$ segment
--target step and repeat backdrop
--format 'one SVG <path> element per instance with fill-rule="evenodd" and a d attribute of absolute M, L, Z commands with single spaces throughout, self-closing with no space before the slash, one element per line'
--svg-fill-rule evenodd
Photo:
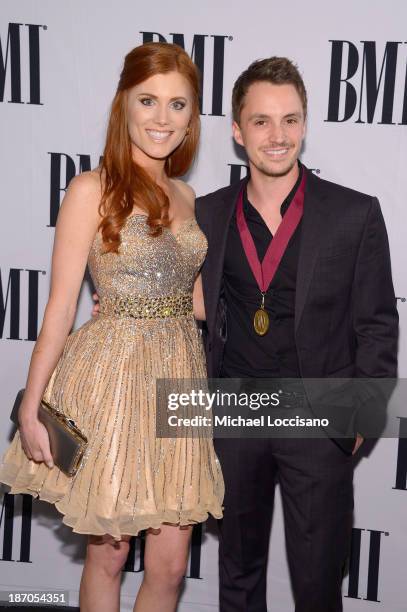
<path fill-rule="evenodd" d="M 406 332 L 407 303 L 406 257 L 407 193 L 407 46 L 406 39 L 407 5 L 399 0 L 328 3 L 323 0 L 280 2 L 265 0 L 254 2 L 219 0 L 140 3 L 129 0 L 113 3 L 103 0 L 0 0 L 0 196 L 1 200 L 0 247 L 0 366 L 1 420 L 0 453 L 7 447 L 12 431 L 8 417 L 16 391 L 24 385 L 29 358 L 40 327 L 49 289 L 51 252 L 58 209 L 71 177 L 98 164 L 103 147 L 109 105 L 114 94 L 124 55 L 132 48 L 150 40 L 174 42 L 186 48 L 202 72 L 202 140 L 196 164 L 187 179 L 200 195 L 237 180 L 246 173 L 245 162 L 232 144 L 230 100 L 234 80 L 252 60 L 273 55 L 287 56 L 299 64 L 309 95 L 308 129 L 302 159 L 319 176 L 379 197 L 388 229 L 401 328 L 400 377 L 407 374 Z M 351 563 L 343 585 L 345 612 L 406 612 L 407 606 L 405 571 L 407 564 L 407 446 L 404 438 L 382 440 L 361 452 L 355 470 L 355 510 Z M 28 496 L 11 496 L 0 490 L 0 590 L 38 589 L 67 590 L 71 606 L 76 606 L 85 545 L 84 539 L 63 526 L 55 509 Z M 183 612 L 206 612 L 218 609 L 217 551 L 216 524 L 210 522 L 195 529 L 186 585 L 179 609 Z M 277 495 L 270 546 L 268 603 L 270 611 L 283 612 L 294 609 L 285 553 L 281 502 Z M 126 567 L 122 589 L 122 610 L 131 610 L 143 573 L 143 538 L 135 538 Z M 84 280 L 75 327 L 89 319 L 92 301 L 90 283 Z M 407 432 L 407 419 L 400 419 L 400 432 Z"/>

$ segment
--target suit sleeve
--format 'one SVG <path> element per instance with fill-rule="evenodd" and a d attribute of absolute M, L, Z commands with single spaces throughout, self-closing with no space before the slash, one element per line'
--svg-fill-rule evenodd
<path fill-rule="evenodd" d="M 353 288 L 353 324 L 356 341 L 356 377 L 385 377 L 396 378 L 397 372 L 398 318 L 395 296 L 392 279 L 389 248 L 387 234 L 384 221 L 377 198 L 372 198 L 372 202 L 367 218 L 360 246 L 356 264 Z"/>
<path fill-rule="evenodd" d="M 354 430 L 367 437 L 377 437 L 383 429 L 386 419 L 386 410 L 388 401 L 396 383 L 397 369 L 398 331 L 398 315 L 392 279 L 388 239 L 384 221 L 377 198 L 373 198 L 367 218 L 356 263 L 353 290 L 353 325 L 356 342 L 356 366 L 355 377 L 360 380 L 355 380 L 358 407 L 355 415 Z"/>

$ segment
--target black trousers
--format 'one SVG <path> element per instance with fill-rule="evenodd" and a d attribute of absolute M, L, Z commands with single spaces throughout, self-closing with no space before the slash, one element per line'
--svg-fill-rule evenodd
<path fill-rule="evenodd" d="M 346 454 L 330 439 L 318 439 L 215 439 L 215 448 L 222 467 L 225 483 L 224 517 L 219 522 L 219 537 L 220 612 L 267 612 L 266 595 L 267 562 L 276 478 L 280 484 L 283 505 L 287 553 L 295 602 L 295 612 L 342 612 L 341 585 L 345 563 L 349 552 L 353 512 L 353 458 Z"/>

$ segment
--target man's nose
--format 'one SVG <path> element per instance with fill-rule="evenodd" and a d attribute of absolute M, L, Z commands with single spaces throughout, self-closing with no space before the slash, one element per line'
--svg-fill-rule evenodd
<path fill-rule="evenodd" d="M 269 140 L 273 142 L 280 143 L 285 141 L 285 137 L 286 137 L 284 126 L 280 124 L 271 124 L 270 123 L 268 132 Z"/>

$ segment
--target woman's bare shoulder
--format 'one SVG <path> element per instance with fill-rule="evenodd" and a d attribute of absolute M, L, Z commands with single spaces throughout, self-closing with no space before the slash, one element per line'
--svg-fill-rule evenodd
<path fill-rule="evenodd" d="M 97 194 L 101 196 L 102 189 L 102 185 L 101 174 L 98 168 L 90 171 L 86 171 L 76 176 L 70 181 L 69 188 L 71 190 L 79 191 L 90 194 Z"/>
<path fill-rule="evenodd" d="M 179 192 L 182 196 L 185 201 L 189 204 L 192 213 L 194 212 L 195 204 L 196 194 L 193 188 L 188 184 L 180 179 L 171 179 L 175 187 Z"/>
<path fill-rule="evenodd" d="M 97 170 L 93 170 L 84 172 L 74 177 L 70 182 L 65 196 L 61 205 L 59 217 L 64 217 L 73 215 L 84 219 L 84 215 L 88 217 L 93 224 L 100 219 L 99 210 L 102 194 L 102 190 L 100 174 Z"/>

